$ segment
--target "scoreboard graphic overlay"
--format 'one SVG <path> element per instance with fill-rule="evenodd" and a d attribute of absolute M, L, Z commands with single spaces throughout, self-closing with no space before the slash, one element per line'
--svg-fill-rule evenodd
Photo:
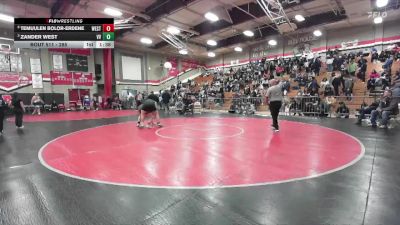
<path fill-rule="evenodd" d="M 114 30 L 114 18 L 16 18 L 14 22 L 14 37 L 15 45 L 20 48 L 114 48 L 114 41 L 115 37 Z"/>

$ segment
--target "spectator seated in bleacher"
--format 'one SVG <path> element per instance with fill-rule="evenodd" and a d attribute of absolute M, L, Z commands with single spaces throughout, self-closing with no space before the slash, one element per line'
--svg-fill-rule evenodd
<path fill-rule="evenodd" d="M 312 79 L 307 88 L 309 89 L 307 91 L 311 94 L 309 95 L 314 96 L 318 94 L 319 92 L 320 85 L 319 87 L 317 80 L 316 81 L 315 77 L 310 78 Z"/>
<path fill-rule="evenodd" d="M 379 73 L 374 69 L 371 73 L 369 78 L 367 82 L 367 88 L 370 92 L 375 90 L 376 87 L 379 86 L 380 83 L 378 82 L 381 77 Z"/>
<path fill-rule="evenodd" d="M 344 102 L 339 102 L 339 106 L 336 111 L 336 114 L 337 118 L 349 118 L 350 112 L 349 108 L 348 108 Z"/>
<path fill-rule="evenodd" d="M 114 110 L 122 110 L 122 103 L 118 95 L 116 95 L 112 100 L 111 104 L 111 108 Z"/>
<path fill-rule="evenodd" d="M 193 101 L 191 96 L 187 95 L 185 95 L 182 101 L 183 101 L 183 109 L 180 113 L 182 114 L 189 113 L 193 114 L 194 112 L 194 101 Z"/>
<path fill-rule="evenodd" d="M 94 95 L 93 94 L 92 101 L 92 105 L 94 110 L 97 111 L 99 110 L 99 106 L 98 97 L 97 97 Z M 130 92 L 129 94 L 131 94 Z"/>
<path fill-rule="evenodd" d="M 370 115 L 372 111 L 377 109 L 379 105 L 379 101 L 372 102 L 369 106 L 363 103 L 362 107 L 360 108 L 358 118 L 356 124 L 360 125 L 362 124 L 362 120 L 365 119 L 366 115 Z"/>
<path fill-rule="evenodd" d="M 392 91 L 393 90 L 386 90 L 384 93 L 383 98 L 380 103 L 378 108 L 374 110 L 372 110 L 371 115 L 371 123 L 372 127 L 377 127 L 377 120 L 378 118 L 382 118 L 380 123 L 379 128 L 387 128 L 387 125 L 391 115 L 397 115 L 399 112 L 399 108 L 398 103 L 399 105 L 400 91 L 400 85 L 394 87 L 393 92 Z M 396 94 L 396 96 L 392 95 L 394 91 Z"/>
<path fill-rule="evenodd" d="M 58 105 L 56 101 L 57 100 L 53 100 L 53 102 L 52 102 L 50 110 L 53 112 L 59 112 L 59 110 L 60 110 Z"/>
<path fill-rule="evenodd" d="M 371 73 L 369 78 L 371 79 L 375 79 L 380 78 L 380 76 L 378 72 L 374 69 Z"/>
<path fill-rule="evenodd" d="M 335 97 L 331 96 L 327 96 L 321 101 L 320 108 L 320 116 L 322 117 L 326 117 L 330 114 L 332 106 L 333 105 L 337 102 L 336 101 Z"/>
<path fill-rule="evenodd" d="M 391 69 L 394 59 L 393 55 L 390 55 L 390 57 L 386 59 L 386 60 L 383 66 L 383 69 L 387 70 Z"/>
<path fill-rule="evenodd" d="M 83 110 L 87 111 L 91 109 L 91 101 L 88 95 L 85 95 L 82 102 L 83 102 Z"/>

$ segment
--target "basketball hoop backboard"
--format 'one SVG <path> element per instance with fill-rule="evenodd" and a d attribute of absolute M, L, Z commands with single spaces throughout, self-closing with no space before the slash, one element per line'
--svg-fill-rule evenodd
<path fill-rule="evenodd" d="M 14 46 L 14 40 L 9 38 L 1 37 L 0 38 L 0 53 L 7 54 L 20 54 L 20 49 Z"/>

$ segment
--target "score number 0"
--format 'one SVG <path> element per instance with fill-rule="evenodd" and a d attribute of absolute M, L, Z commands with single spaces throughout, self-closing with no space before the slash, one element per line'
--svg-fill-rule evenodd
<path fill-rule="evenodd" d="M 114 24 L 103 24 L 103 41 L 114 41 Z"/>

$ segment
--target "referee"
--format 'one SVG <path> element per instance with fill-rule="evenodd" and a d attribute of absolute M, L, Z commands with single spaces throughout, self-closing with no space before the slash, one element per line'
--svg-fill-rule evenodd
<path fill-rule="evenodd" d="M 278 79 L 274 79 L 270 81 L 270 86 L 268 89 L 266 95 L 268 105 L 269 103 L 269 108 L 270 110 L 273 122 L 272 127 L 275 132 L 278 132 L 279 130 L 278 118 L 281 106 L 282 106 L 283 94 L 282 87 L 282 83 L 280 83 Z"/>

